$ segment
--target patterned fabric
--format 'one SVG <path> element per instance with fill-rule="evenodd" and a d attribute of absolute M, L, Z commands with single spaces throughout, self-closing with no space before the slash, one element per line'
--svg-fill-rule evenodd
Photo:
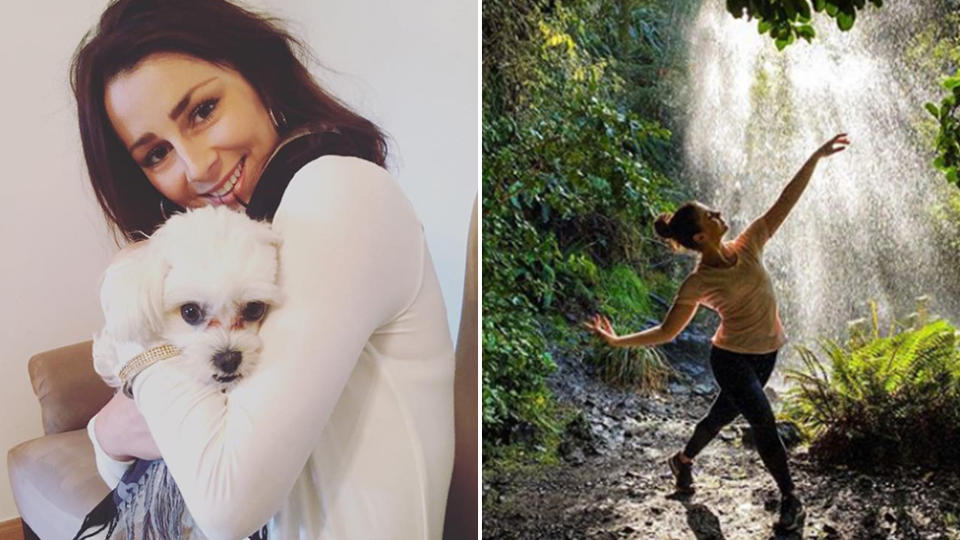
<path fill-rule="evenodd" d="M 86 517 L 74 540 L 202 540 L 207 539 L 196 526 L 186 508 L 181 495 L 163 460 L 147 461 L 138 459 L 126 472 L 119 483 Z M 251 536 L 248 540 L 267 540 L 267 528 L 265 524 L 258 532 Z"/>

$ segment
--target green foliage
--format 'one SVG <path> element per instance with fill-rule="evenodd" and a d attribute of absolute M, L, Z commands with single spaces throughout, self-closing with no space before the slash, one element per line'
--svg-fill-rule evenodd
<path fill-rule="evenodd" d="M 662 390 L 672 370 L 662 352 L 655 348 L 617 348 L 605 347 L 598 350 L 597 354 L 593 359 L 599 369 L 602 378 L 606 381 L 619 386 L 634 388 L 642 392 L 650 392 Z"/>
<path fill-rule="evenodd" d="M 960 178 L 958 178 L 958 167 L 960 167 L 960 115 L 958 115 L 958 105 L 960 105 L 960 69 L 954 75 L 945 79 L 941 86 L 948 94 L 941 99 L 939 107 L 931 102 L 925 103 L 925 108 L 939 122 L 939 131 L 935 143 L 937 156 L 932 164 L 943 173 L 949 182 L 960 187 Z"/>
<path fill-rule="evenodd" d="M 649 259 L 652 217 L 672 206 L 677 195 L 663 169 L 674 161 L 669 130 L 631 110 L 625 103 L 630 94 L 617 66 L 631 63 L 605 42 L 622 21 L 615 16 L 631 14 L 626 28 L 644 28 L 653 41 L 658 34 L 656 26 L 640 19 L 643 9 L 608 10 L 605 3 L 584 1 L 565 4 L 518 0 L 484 1 L 483 22 L 482 234 L 483 250 L 483 425 L 485 445 L 530 441 L 559 429 L 545 379 L 555 367 L 548 350 L 581 344 L 584 339 L 551 341 L 557 332 L 544 330 L 556 313 L 567 314 L 563 324 L 575 327 L 584 316 L 609 301 L 622 314 L 634 309 L 649 314 L 645 286 L 629 269 Z M 629 8 L 633 2 L 623 1 L 616 5 Z"/>
<path fill-rule="evenodd" d="M 799 39 L 804 39 L 809 42 L 816 36 L 812 23 L 812 11 L 823 13 L 834 19 L 839 29 L 845 31 L 852 28 L 859 10 L 864 9 L 868 0 L 811 0 L 793 0 L 726 0 L 726 8 L 734 17 L 739 18 L 745 15 L 749 18 L 758 18 L 758 33 L 767 34 L 773 39 L 778 50 L 782 50 Z M 877 8 L 882 7 L 884 0 L 869 0 Z"/>
<path fill-rule="evenodd" d="M 813 435 L 811 454 L 826 462 L 841 463 L 863 468 L 878 464 L 915 464 L 932 467 L 953 464 L 960 458 L 960 354 L 956 329 L 945 320 L 926 321 L 925 306 L 910 318 L 914 325 L 896 324 L 889 335 L 881 336 L 875 310 L 869 331 L 851 332 L 851 340 L 843 345 L 831 340 L 822 340 L 820 347 L 823 357 L 804 347 L 797 347 L 805 369 L 789 371 L 788 378 L 794 382 L 784 407 L 784 415 L 800 424 Z"/>
<path fill-rule="evenodd" d="M 600 275 L 595 297 L 602 307 L 603 313 L 612 319 L 626 333 L 645 326 L 653 313 L 649 286 L 629 265 L 618 264 Z M 594 349 L 588 356 L 597 367 L 602 379 L 618 386 L 633 387 L 643 392 L 661 390 L 671 370 L 662 353 L 656 348 L 613 348 L 604 345 Z"/>
<path fill-rule="evenodd" d="M 555 367 L 551 357 L 546 351 L 546 343 L 534 317 L 534 311 L 528 300 L 522 295 L 511 295 L 505 291 L 503 295 L 487 294 L 485 286 L 482 329 L 482 343 L 484 362 L 482 378 L 483 425 L 485 441 L 511 441 L 512 435 L 511 430 L 517 425 L 532 424 L 546 431 L 555 431 L 557 427 L 552 418 L 551 407 L 544 379 Z"/>
<path fill-rule="evenodd" d="M 644 319 L 652 314 L 652 308 L 648 286 L 630 266 L 622 264 L 617 264 L 603 275 L 599 289 L 596 294 L 598 300 L 603 307 L 603 312 L 614 320 L 626 323 L 631 327 L 635 327 L 642 323 Z"/>

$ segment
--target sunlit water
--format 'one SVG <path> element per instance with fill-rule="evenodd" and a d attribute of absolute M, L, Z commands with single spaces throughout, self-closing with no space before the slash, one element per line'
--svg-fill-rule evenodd
<path fill-rule="evenodd" d="M 951 188 L 929 164 L 932 157 L 919 141 L 917 125 L 925 119 L 924 101 L 938 101 L 936 81 L 921 81 L 895 50 L 897 42 L 907 43 L 909 36 L 889 37 L 890 29 L 917 13 L 920 3 L 892 2 L 880 10 L 867 9 L 850 32 L 839 32 L 831 19 L 815 15 L 816 36 L 812 44 L 795 43 L 780 54 L 769 37 L 757 34 L 755 21 L 736 20 L 723 9 L 724 2 L 704 1 L 689 36 L 690 62 L 689 114 L 684 132 L 685 174 L 691 178 L 696 198 L 722 210 L 731 227 L 731 237 L 767 209 L 810 154 L 837 132 L 848 132 L 853 144 L 845 151 L 821 161 L 802 199 L 766 249 L 765 263 L 778 295 L 782 318 L 793 343 L 811 344 L 817 336 L 846 337 L 847 321 L 868 315 L 867 300 L 878 301 L 882 322 L 913 311 L 916 297 L 929 294 L 931 310 L 957 323 L 960 280 L 944 246 L 947 234 L 937 236 L 930 210 Z M 870 41 L 881 26 L 887 31 L 883 49 Z"/>

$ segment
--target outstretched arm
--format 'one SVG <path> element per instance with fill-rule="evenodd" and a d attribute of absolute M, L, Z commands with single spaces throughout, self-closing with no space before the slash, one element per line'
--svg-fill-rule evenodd
<path fill-rule="evenodd" d="M 846 148 L 850 143 L 844 132 L 834 137 L 814 152 L 784 189 L 775 203 L 762 217 L 766 224 L 769 236 L 772 236 L 786 218 L 804 191 L 820 158 L 829 156 Z"/>
<path fill-rule="evenodd" d="M 616 347 L 649 346 L 670 342 L 687 326 L 693 317 L 697 308 L 697 304 L 675 303 L 670 309 L 663 322 L 659 325 L 643 331 L 625 336 L 617 336 L 609 320 L 605 316 L 595 315 L 593 321 L 583 323 L 587 328 L 595 332 L 610 345 Z"/>

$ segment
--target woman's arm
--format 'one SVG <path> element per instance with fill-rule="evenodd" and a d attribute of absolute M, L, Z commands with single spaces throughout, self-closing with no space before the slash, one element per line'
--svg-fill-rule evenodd
<path fill-rule="evenodd" d="M 149 460 L 160 459 L 160 453 L 143 417 L 132 399 L 128 398 L 120 391 L 93 417 L 89 426 L 95 448 L 101 450 L 106 457 L 115 462 L 124 462 L 131 463 L 134 458 Z"/>
<path fill-rule="evenodd" d="M 260 331 L 263 347 L 255 372 L 226 396 L 179 367 L 181 357 L 159 362 L 140 372 L 132 386 L 135 399 L 195 521 L 209 538 L 243 538 L 258 529 L 284 505 L 308 458 L 318 445 L 325 426 L 372 333 L 404 312 L 418 294 L 425 258 L 421 224 L 395 180 L 382 168 L 354 157 L 326 156 L 308 164 L 291 180 L 272 224 L 280 236 L 280 279 L 286 301 L 265 319 Z"/>
<path fill-rule="evenodd" d="M 649 346 L 670 342 L 689 324 L 696 312 L 697 304 L 679 303 L 674 303 L 661 324 L 652 328 L 636 333 L 625 336 L 617 336 L 609 320 L 604 316 L 596 315 L 592 324 L 588 322 L 586 326 L 598 334 L 610 345 L 616 347 Z"/>
<path fill-rule="evenodd" d="M 768 236 L 772 237 L 795 205 L 804 191 L 820 158 L 829 156 L 837 152 L 844 150 L 849 143 L 845 133 L 837 135 L 814 152 L 784 189 L 775 203 L 762 217 L 767 226 Z"/>

